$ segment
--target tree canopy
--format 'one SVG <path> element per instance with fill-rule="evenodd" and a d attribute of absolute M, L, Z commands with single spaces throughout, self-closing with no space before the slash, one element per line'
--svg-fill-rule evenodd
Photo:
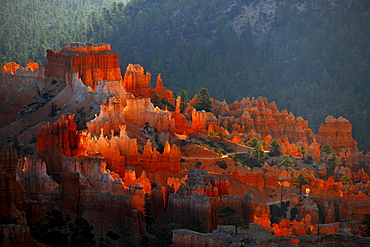
<path fill-rule="evenodd" d="M 195 102 L 194 107 L 198 110 L 196 111 L 201 111 L 203 110 L 207 112 L 210 112 L 212 109 L 212 103 L 211 98 L 209 92 L 207 88 L 201 88 L 198 94 L 196 94 L 195 98 Z"/>
<path fill-rule="evenodd" d="M 218 223 L 225 225 L 234 225 L 235 227 L 235 234 L 237 234 L 237 229 L 238 227 L 242 227 L 247 228 L 247 227 L 244 220 L 243 220 L 242 216 L 238 215 L 239 211 L 234 207 L 230 206 L 226 206 L 224 207 L 218 211 L 218 218 L 222 219 L 223 220 Z"/>
<path fill-rule="evenodd" d="M 303 174 L 299 174 L 294 180 L 294 181 L 293 185 L 299 188 L 299 194 L 303 194 L 301 193 L 302 191 L 302 186 L 307 184 L 309 183 L 305 175 Z"/>

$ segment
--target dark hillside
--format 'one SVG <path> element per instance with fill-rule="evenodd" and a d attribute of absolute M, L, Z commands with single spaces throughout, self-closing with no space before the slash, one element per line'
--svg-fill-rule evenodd
<path fill-rule="evenodd" d="M 31 60 L 38 62 L 45 62 L 46 49 L 52 48 L 58 51 L 63 44 L 70 43 L 76 41 L 86 41 L 86 36 L 75 28 L 86 20 L 89 14 L 93 11 L 101 12 L 101 8 L 110 6 L 114 0 L 0 0 L 0 64 L 14 61 L 23 65 Z"/>

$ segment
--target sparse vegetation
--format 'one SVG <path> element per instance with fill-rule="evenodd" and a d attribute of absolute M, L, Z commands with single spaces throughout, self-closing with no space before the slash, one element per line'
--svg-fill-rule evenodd
<path fill-rule="evenodd" d="M 268 155 L 272 157 L 277 157 L 281 155 L 281 151 L 279 150 L 280 146 L 280 145 L 276 139 L 274 139 L 271 143 L 269 147 L 270 149 L 270 151 Z"/>
<path fill-rule="evenodd" d="M 347 176 L 342 176 L 340 180 L 340 182 L 344 185 L 349 185 L 349 186 L 353 184 L 353 181 Z"/>
<path fill-rule="evenodd" d="M 308 181 L 305 175 L 303 174 L 299 174 L 294 180 L 294 181 L 293 185 L 299 188 L 299 194 L 302 194 L 302 186 L 308 184 Z"/>
<path fill-rule="evenodd" d="M 294 167 L 294 164 L 292 160 L 288 157 L 286 157 L 283 161 L 279 163 L 279 166 L 282 166 L 286 168 L 290 167 Z"/>
<path fill-rule="evenodd" d="M 224 161 L 216 161 L 216 165 L 223 169 L 227 169 L 228 166 L 226 162 Z"/>
<path fill-rule="evenodd" d="M 325 144 L 321 147 L 320 151 L 325 153 L 329 155 L 333 153 L 333 151 L 330 145 L 329 144 Z"/>
<path fill-rule="evenodd" d="M 239 227 L 248 228 L 245 223 L 245 222 L 242 217 L 243 216 L 238 215 L 239 211 L 234 207 L 230 206 L 226 206 L 224 207 L 218 211 L 218 218 L 222 219 L 223 220 L 218 223 L 225 225 L 234 225 L 235 227 L 235 234 L 239 234 L 237 232 L 237 228 Z"/>

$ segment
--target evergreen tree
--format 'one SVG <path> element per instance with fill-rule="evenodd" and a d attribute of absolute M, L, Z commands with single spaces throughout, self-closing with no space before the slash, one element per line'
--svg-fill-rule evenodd
<path fill-rule="evenodd" d="M 145 192 L 144 201 L 144 222 L 145 220 L 147 230 L 149 230 L 154 222 L 154 216 L 152 206 L 151 198 L 150 194 L 146 193 Z"/>
<path fill-rule="evenodd" d="M 190 218 L 189 221 L 189 229 L 195 231 L 200 232 L 204 232 L 205 230 L 204 224 L 203 223 L 199 218 L 199 217 L 193 214 Z"/>
<path fill-rule="evenodd" d="M 362 220 L 361 219 L 361 223 L 365 225 L 366 227 L 365 231 L 364 232 L 364 236 L 366 237 L 370 237 L 370 214 L 365 214 Z"/>
<path fill-rule="evenodd" d="M 223 220 L 218 223 L 220 223 L 224 225 L 234 225 L 235 227 L 235 234 L 237 234 L 237 229 L 238 227 L 242 227 L 247 228 L 247 227 L 244 220 L 243 220 L 242 216 L 238 215 L 236 215 L 240 212 L 234 207 L 230 206 L 226 206 L 224 207 L 218 211 L 218 218 L 223 219 Z"/>
<path fill-rule="evenodd" d="M 329 144 L 325 144 L 321 147 L 320 151 L 325 153 L 329 155 L 333 153 L 333 151 L 330 145 Z"/>
<path fill-rule="evenodd" d="M 255 148 L 256 146 L 260 145 L 260 144 L 259 140 L 255 137 L 252 138 L 247 142 L 248 146 Z"/>
<path fill-rule="evenodd" d="M 299 188 L 299 194 L 301 194 L 302 190 L 302 186 L 308 184 L 308 180 L 306 178 L 304 174 L 299 174 L 294 180 L 294 181 L 293 185 Z"/>
<path fill-rule="evenodd" d="M 284 160 L 279 163 L 279 166 L 282 166 L 286 168 L 291 167 L 295 166 L 294 165 L 293 161 L 289 158 L 287 156 Z"/>
<path fill-rule="evenodd" d="M 255 147 L 253 151 L 252 150 L 252 155 L 249 161 L 250 164 L 254 167 L 259 167 L 265 162 L 267 158 L 264 152 L 260 143 L 258 143 Z"/>
<path fill-rule="evenodd" d="M 187 92 L 185 90 L 181 90 L 179 94 L 180 98 L 181 96 L 180 109 L 182 113 L 186 108 L 188 105 L 189 101 Z"/>
<path fill-rule="evenodd" d="M 281 151 L 279 150 L 280 146 L 280 145 L 276 139 L 274 139 L 271 143 L 269 147 L 270 149 L 269 156 L 276 157 L 281 155 Z"/>
<path fill-rule="evenodd" d="M 212 103 L 210 95 L 207 88 L 201 88 L 199 92 L 195 97 L 195 102 L 194 106 L 198 112 L 203 110 L 207 112 L 211 112 L 212 108 Z"/>
<path fill-rule="evenodd" d="M 340 164 L 337 161 L 337 155 L 336 155 L 332 153 L 327 159 L 326 161 L 328 164 L 328 175 L 330 176 L 334 175 L 334 172 L 335 168 Z"/>
<path fill-rule="evenodd" d="M 352 185 L 353 183 L 353 181 L 347 176 L 342 176 L 340 180 L 340 182 L 344 185 Z"/>

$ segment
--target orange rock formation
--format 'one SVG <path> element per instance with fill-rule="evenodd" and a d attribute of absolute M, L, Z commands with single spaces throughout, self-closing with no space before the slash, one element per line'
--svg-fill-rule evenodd
<path fill-rule="evenodd" d="M 147 71 L 145 75 L 144 73 L 144 69 L 142 66 L 138 65 L 129 64 L 126 69 L 123 82 L 125 87 L 127 91 L 131 93 L 136 97 L 150 98 L 150 82 L 151 74 Z"/>
<path fill-rule="evenodd" d="M 118 59 L 118 54 L 112 52 L 109 44 L 105 44 L 77 43 L 64 45 L 61 51 L 55 53 L 51 50 L 47 50 L 47 60 L 45 76 L 51 76 L 68 80 L 72 73 L 76 73 L 85 85 L 90 87 L 94 90 L 99 80 L 122 80 L 121 72 Z"/>
<path fill-rule="evenodd" d="M 332 116 L 328 116 L 325 120 L 325 125 L 322 123 L 319 129 L 319 133 L 317 136 L 317 142 L 321 145 L 328 144 L 332 147 L 334 152 L 338 154 L 341 157 L 348 157 L 352 154 L 356 153 L 357 149 L 356 147 L 357 143 L 352 136 L 352 126 L 348 120 L 342 117 L 340 117 L 337 119 Z"/>

